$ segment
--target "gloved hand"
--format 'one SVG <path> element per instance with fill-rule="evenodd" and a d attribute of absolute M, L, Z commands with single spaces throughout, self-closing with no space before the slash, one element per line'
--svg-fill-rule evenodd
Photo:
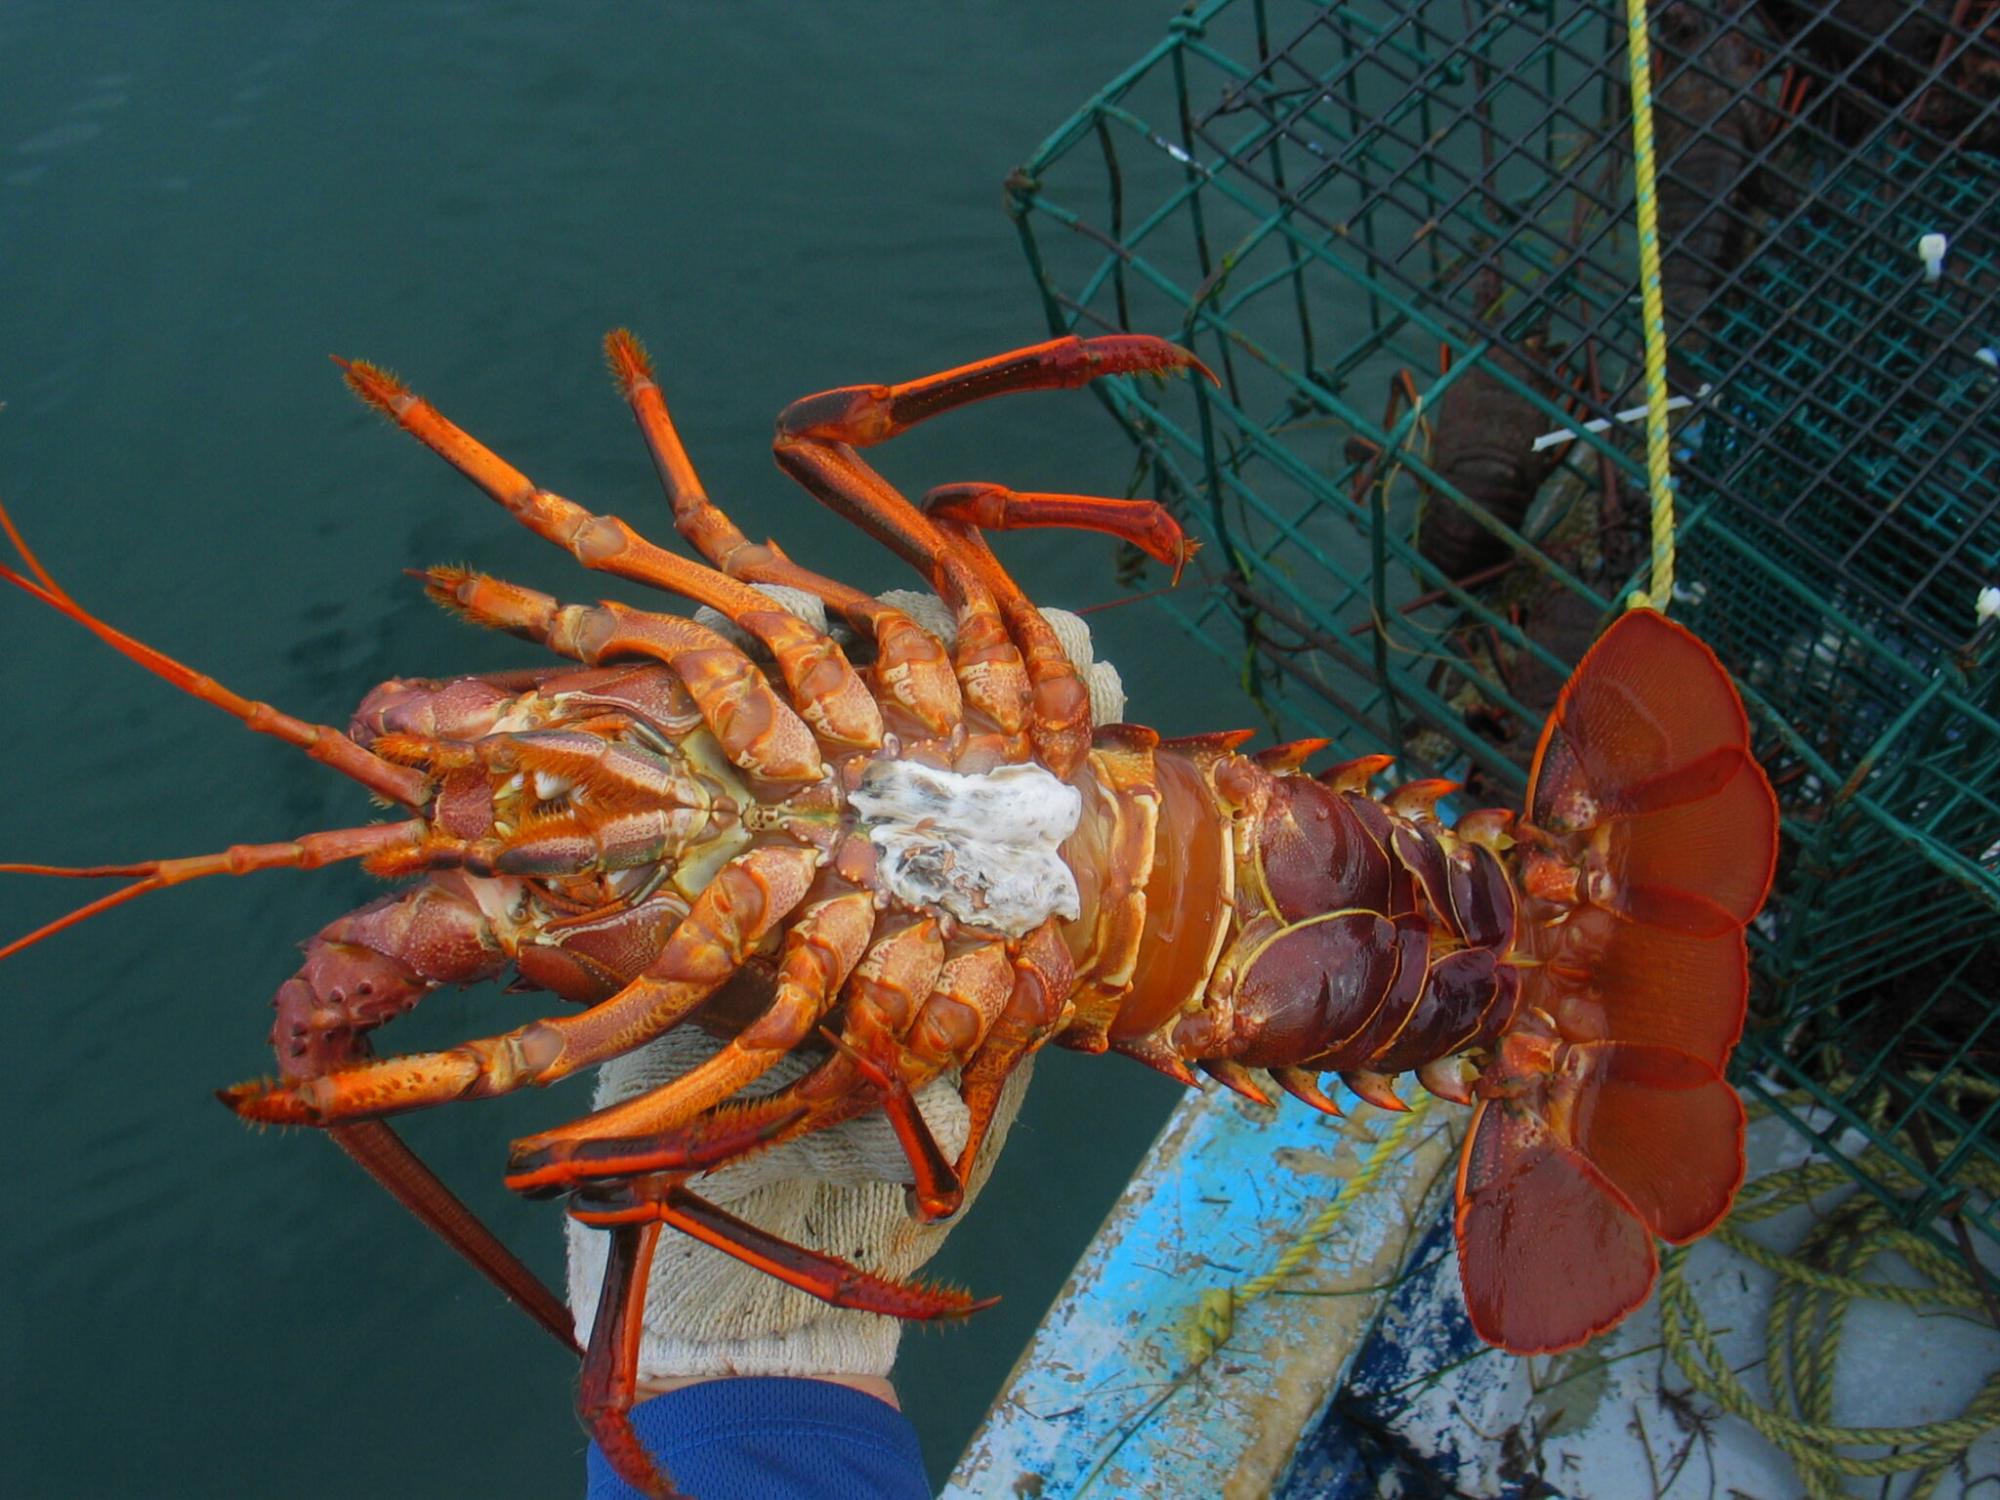
<path fill-rule="evenodd" d="M 1011 1129 L 1032 1072 L 1032 1057 L 1011 1076 L 973 1166 L 960 1213 L 942 1224 L 920 1224 L 905 1206 L 910 1169 L 882 1111 L 722 1167 L 691 1181 L 691 1189 L 739 1217 L 802 1246 L 837 1255 L 861 1269 L 893 1279 L 906 1279 L 938 1252 L 946 1235 L 969 1212 Z M 638 1367 L 640 1390 L 692 1377 L 739 1375 L 843 1376 L 879 1380 L 889 1375 L 904 1324 L 893 1317 L 835 1308 L 688 1237 L 666 1229 L 659 1237 L 649 1280 Z M 599 1071 L 594 1104 L 600 1108 L 680 1076 L 720 1045 L 694 1026 L 685 1026 Z M 1082 620 L 1064 611 L 1043 611 L 1090 691 L 1094 723 L 1121 720 L 1125 701 L 1118 674 L 1109 663 L 1093 663 L 1090 633 Z M 580 1343 L 587 1342 L 601 1286 L 607 1239 L 603 1232 L 568 1221 L 568 1291 Z M 949 1075 L 920 1092 L 918 1103 L 947 1160 L 955 1160 L 967 1136 L 967 1112 Z M 955 634 L 950 613 L 933 595 L 898 591 L 880 595 L 950 644 Z M 774 1090 L 800 1076 L 821 1054 L 810 1052 L 788 1057 L 754 1086 L 756 1095 Z M 789 589 L 766 590 L 820 630 L 829 624 L 820 601 Z M 695 617 L 727 634 L 733 627 L 706 608 Z"/>
<path fill-rule="evenodd" d="M 678 1379 L 732 1375 L 887 1377 L 904 1327 L 901 1319 L 831 1306 L 669 1228 L 659 1238 L 649 1282 L 638 1369 L 641 1391 Z M 979 1194 L 1016 1116 L 1032 1069 L 1032 1058 L 1010 1078 L 966 1186 L 965 1209 L 945 1223 L 923 1224 L 912 1217 L 905 1202 L 910 1168 L 881 1110 L 694 1178 L 689 1187 L 740 1218 L 806 1247 L 840 1256 L 863 1270 L 894 1279 L 908 1278 L 933 1256 Z M 715 1041 L 690 1026 L 602 1068 L 594 1102 L 602 1107 L 680 1075 L 716 1048 Z M 568 1221 L 568 1291 L 580 1342 L 587 1342 L 601 1285 L 607 1235 Z M 917 1096 L 920 1107 L 948 1160 L 966 1140 L 967 1114 L 949 1077 L 936 1080 Z M 799 1076 L 818 1056 L 789 1057 L 756 1085 L 763 1093 Z"/>

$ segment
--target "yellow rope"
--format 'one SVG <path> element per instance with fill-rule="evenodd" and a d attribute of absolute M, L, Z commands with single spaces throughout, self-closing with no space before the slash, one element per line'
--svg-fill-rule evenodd
<path fill-rule="evenodd" d="M 1646 0 L 1627 0 L 1629 86 L 1631 101 L 1640 280 L 1645 359 L 1648 487 L 1652 506 L 1650 591 L 1634 590 L 1627 607 L 1651 607 L 1666 612 L 1672 596 L 1675 558 L 1673 493 L 1670 467 L 1667 404 L 1666 342 L 1658 233 L 1653 128 L 1653 102 Z"/>
<path fill-rule="evenodd" d="M 1835 1367 L 1847 1307 L 1855 1297 L 1894 1302 L 1912 1310 L 1984 1309 L 1985 1303 L 1965 1262 L 1903 1227 L 1894 1210 L 1866 1190 L 1855 1189 L 1846 1170 L 1831 1162 L 1815 1162 L 1766 1175 L 1747 1185 L 1718 1241 L 1779 1275 L 1767 1324 L 1764 1369 L 1772 1400 L 1763 1403 L 1738 1379 L 1702 1317 L 1685 1275 L 1686 1250 L 1668 1251 L 1659 1284 L 1663 1342 L 1693 1386 L 1752 1427 L 1792 1458 L 1812 1500 L 1838 1500 L 1842 1478 L 1878 1478 L 1905 1472 L 1914 1474 L 1904 1500 L 1922 1500 L 1975 1442 L 2000 1426 L 2000 1373 L 1990 1377 L 1956 1418 L 1904 1427 L 1846 1427 L 1832 1422 Z M 1853 1189 L 1830 1208 L 1819 1210 L 1803 1242 L 1789 1254 L 1773 1251 L 1743 1236 L 1739 1227 L 1811 1203 L 1841 1188 Z M 1859 1274 L 1883 1254 L 1893 1254 L 1932 1283 L 1921 1288 L 1866 1280 Z M 1960 1181 L 1989 1196 L 2000 1189 L 2000 1169 L 1971 1158 L 1960 1166 Z M 1915 1180 L 1877 1152 L 1869 1168 L 1898 1188 L 1917 1191 Z M 1864 1457 L 1840 1449 L 1889 1448 L 1889 1453 Z"/>
<path fill-rule="evenodd" d="M 1183 1339 L 1193 1362 L 1199 1364 L 1224 1343 L 1233 1331 L 1236 1314 L 1279 1287 L 1301 1267 L 1338 1224 L 1350 1205 L 1365 1195 L 1378 1176 L 1398 1159 L 1402 1142 L 1430 1108 L 1430 1095 L 1421 1093 L 1405 1112 L 1395 1116 L 1393 1124 L 1377 1141 L 1361 1169 L 1264 1273 L 1236 1285 L 1204 1290 L 1189 1313 Z"/>

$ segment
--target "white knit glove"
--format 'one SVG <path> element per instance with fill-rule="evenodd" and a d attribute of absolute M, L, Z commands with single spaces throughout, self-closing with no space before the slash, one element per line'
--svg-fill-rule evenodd
<path fill-rule="evenodd" d="M 903 1327 L 902 1319 L 832 1306 L 668 1228 L 659 1237 L 649 1281 L 638 1369 L 640 1381 L 720 1375 L 889 1375 Z M 933 1256 L 963 1213 L 941 1224 L 921 1224 L 907 1209 L 908 1163 L 882 1110 L 811 1135 L 691 1180 L 690 1189 L 748 1222 L 802 1246 L 839 1256 L 864 1271 L 895 1279 L 907 1278 Z M 601 1069 L 594 1102 L 601 1107 L 679 1076 L 719 1045 L 693 1027 L 686 1027 Z M 568 1221 L 568 1292 L 580 1342 L 587 1342 L 601 1288 L 607 1241 L 606 1233 Z M 947 1159 L 954 1159 L 966 1140 L 967 1112 L 949 1077 L 936 1080 L 918 1095 L 919 1105 Z M 999 1154 L 1026 1090 L 1032 1059 L 1010 1077 L 966 1187 L 965 1208 L 970 1208 Z M 825 1053 L 788 1057 L 756 1086 L 760 1093 L 797 1077 Z"/>

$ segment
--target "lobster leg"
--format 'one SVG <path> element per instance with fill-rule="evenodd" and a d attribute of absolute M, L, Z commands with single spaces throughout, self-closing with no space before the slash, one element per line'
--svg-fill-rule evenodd
<path fill-rule="evenodd" d="M 780 465 L 827 506 L 854 522 L 924 572 L 948 600 L 1001 597 L 1000 611 L 1027 661 L 1027 682 L 1033 695 L 1028 730 L 1037 754 L 1057 775 L 1069 775 L 1087 750 L 1088 696 L 1058 648 L 1053 660 L 1036 654 L 1040 633 L 1025 621 L 1025 598 L 1011 607 L 995 582 L 1006 577 L 997 566 L 969 568 L 966 549 L 952 547 L 937 526 L 876 473 L 854 450 L 889 440 L 928 418 L 989 397 L 1019 391 L 1072 388 L 1103 376 L 1193 369 L 1214 378 L 1188 350 L 1146 335 L 1114 335 L 1095 339 L 1063 338 L 901 384 L 848 386 L 801 398 L 780 413 L 774 451 Z M 969 651 L 998 659 L 1001 652 L 982 637 L 968 641 L 962 612 L 958 653 L 963 683 Z"/>
<path fill-rule="evenodd" d="M 849 1055 L 838 1052 L 771 1096 L 743 1105 L 726 1105 L 686 1124 L 633 1132 L 631 1138 L 600 1138 L 594 1130 L 578 1139 L 562 1128 L 516 1144 L 507 1185 L 520 1192 L 571 1185 L 584 1180 L 683 1170 L 690 1158 L 708 1159 L 721 1143 L 740 1141 L 745 1152 L 855 1117 L 873 1103 L 856 1085 L 860 1076 Z M 936 922 L 926 919 L 904 925 L 873 943 L 848 978 L 845 1038 L 857 1050 L 872 1054 L 879 1036 L 899 1037 L 938 984 L 946 960 Z M 673 1085 L 612 1108 L 627 1129 L 649 1118 L 655 1102 Z M 587 1130 L 601 1115 L 577 1123 Z"/>
<path fill-rule="evenodd" d="M 1005 620 L 1019 642 L 1033 692 L 1030 735 L 1041 758 L 1057 776 L 1068 777 L 1089 752 L 1092 729 L 1089 692 L 1050 625 L 972 527 L 959 521 L 939 520 L 938 525 L 949 547 L 969 564 L 998 599 Z"/>
<path fill-rule="evenodd" d="M 679 1493 L 635 1434 L 628 1416 L 636 1396 L 637 1368 L 648 1278 L 660 1224 L 622 1225 L 613 1229 L 598 1309 L 577 1392 L 577 1416 L 621 1478 L 655 1500 L 677 1500 Z"/>
<path fill-rule="evenodd" d="M 830 509 L 850 521 L 911 563 L 931 584 L 954 613 L 958 627 L 952 662 L 964 700 L 1011 739 L 1018 737 L 1025 722 L 1030 681 L 991 591 L 926 517 L 848 445 L 788 435 L 782 419 L 773 450 L 779 466 Z M 1012 758 L 1025 757 L 1024 744 Z"/>
<path fill-rule="evenodd" d="M 435 1174 L 384 1121 L 364 1121 L 331 1127 L 326 1133 L 371 1178 L 561 1344 L 576 1353 L 576 1345 L 566 1304 L 535 1275 Z"/>
<path fill-rule="evenodd" d="M 593 1113 L 570 1125 L 516 1140 L 513 1148 L 516 1155 L 559 1154 L 559 1143 L 653 1134 L 681 1125 L 760 1078 L 809 1036 L 830 1007 L 871 938 L 875 913 L 871 894 L 851 890 L 810 905 L 786 933 L 773 1000 L 763 1014 L 706 1061 L 663 1086 Z"/>
<path fill-rule="evenodd" d="M 976 1052 L 1015 989 L 1013 967 L 1004 944 L 990 942 L 948 958 L 935 985 L 903 1037 L 872 1024 L 866 1010 L 853 1017 L 838 1044 L 862 1078 L 876 1089 L 911 1168 L 917 1217 L 928 1222 L 956 1213 L 964 1195 L 961 1175 L 944 1156 L 916 1102 L 915 1090 Z"/>
<path fill-rule="evenodd" d="M 633 1049 L 669 1030 L 732 976 L 759 943 L 794 911 L 814 878 L 817 854 L 806 848 L 772 845 L 752 849 L 723 865 L 670 938 L 651 970 L 611 998 L 576 1015 L 539 1020 L 502 1036 L 474 1040 L 444 1051 L 384 1059 L 305 1079 L 246 1083 L 219 1093 L 224 1103 L 246 1118 L 266 1123 L 323 1125 L 402 1112 L 460 1098 L 486 1097 L 528 1086 L 540 1087 Z"/>
<path fill-rule="evenodd" d="M 774 781 L 818 781 L 824 770 L 811 729 L 773 691 L 753 662 L 729 641 L 693 620 L 636 610 L 610 600 L 596 607 L 560 605 L 550 596 L 483 575 L 435 567 L 425 575 L 431 596 L 475 622 L 529 638 L 557 652 L 592 664 L 619 656 L 642 656 L 666 662 L 678 673 L 727 756 L 742 769 Z"/>
<path fill-rule="evenodd" d="M 968 1132 L 954 1169 L 961 1182 L 968 1181 L 1009 1076 L 1065 1024 L 1075 980 L 1074 962 L 1054 918 L 1025 938 L 1014 956 L 1014 983 L 1005 1007 L 961 1073 L 961 1095 L 968 1110 Z"/>
<path fill-rule="evenodd" d="M 742 582 L 797 588 L 839 611 L 857 628 L 873 633 L 878 656 L 872 673 L 883 702 L 901 707 L 928 736 L 946 736 L 960 723 L 961 695 L 944 646 L 906 615 L 870 595 L 795 564 L 773 545 L 752 543 L 708 496 L 672 423 L 648 358 L 634 335 L 622 328 L 606 336 L 605 351 L 618 385 L 648 443 L 681 534 L 716 567 Z"/>
<path fill-rule="evenodd" d="M 569 1214 L 583 1224 L 604 1228 L 651 1223 L 665 1224 L 832 1305 L 913 1320 L 928 1320 L 967 1315 L 992 1305 L 997 1299 L 975 1300 L 961 1290 L 914 1281 L 896 1282 L 860 1270 L 841 1259 L 798 1246 L 731 1215 L 682 1186 L 657 1179 L 643 1179 L 593 1190 L 593 1201 L 573 1205 Z"/>
<path fill-rule="evenodd" d="M 657 547 L 615 516 L 599 516 L 537 485 L 384 371 L 360 361 L 341 364 L 351 389 L 461 471 L 530 530 L 569 551 L 583 566 L 657 587 L 714 607 L 769 648 L 802 714 L 829 743 L 846 748 L 879 748 L 882 732 L 879 710 L 837 644 L 754 588 Z"/>
<path fill-rule="evenodd" d="M 935 487 L 925 495 L 921 508 L 935 520 L 950 519 L 987 531 L 1045 528 L 1087 529 L 1122 539 L 1174 570 L 1175 582 L 1200 545 L 1188 537 L 1166 508 L 1154 501 L 1015 491 L 991 483 L 961 483 Z"/>
<path fill-rule="evenodd" d="M 807 396 L 790 404 L 779 417 L 780 435 L 865 448 L 891 439 L 931 417 L 995 396 L 1018 392 L 1075 388 L 1105 376 L 1149 372 L 1196 371 L 1216 384 L 1215 377 L 1197 357 L 1183 347 L 1150 335 L 1122 334 L 1091 338 L 1071 336 L 1012 351 L 941 373 L 893 385 L 853 385 Z"/>
<path fill-rule="evenodd" d="M 366 1033 L 408 1010 L 440 983 L 473 983 L 498 972 L 504 961 L 486 918 L 469 894 L 429 881 L 396 895 L 379 899 L 334 921 L 307 943 L 300 972 L 281 986 L 273 1002 L 276 1013 L 271 1040 L 280 1067 L 287 1078 L 305 1080 L 367 1058 Z M 384 1122 L 368 1121 L 335 1126 L 328 1133 L 337 1145 L 405 1208 L 567 1348 L 575 1351 L 571 1320 L 564 1303 L 525 1266 Z"/>

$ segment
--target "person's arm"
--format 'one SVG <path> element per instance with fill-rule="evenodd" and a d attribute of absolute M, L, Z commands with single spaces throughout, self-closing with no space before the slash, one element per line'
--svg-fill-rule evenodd
<path fill-rule="evenodd" d="M 630 1412 L 634 1431 L 680 1490 L 707 1500 L 931 1500 L 914 1428 L 893 1403 L 848 1384 L 801 1377 L 735 1377 L 676 1383 L 676 1389 L 644 1399 Z M 619 1477 L 594 1443 L 589 1453 L 587 1500 L 645 1500 L 641 1493 Z"/>

